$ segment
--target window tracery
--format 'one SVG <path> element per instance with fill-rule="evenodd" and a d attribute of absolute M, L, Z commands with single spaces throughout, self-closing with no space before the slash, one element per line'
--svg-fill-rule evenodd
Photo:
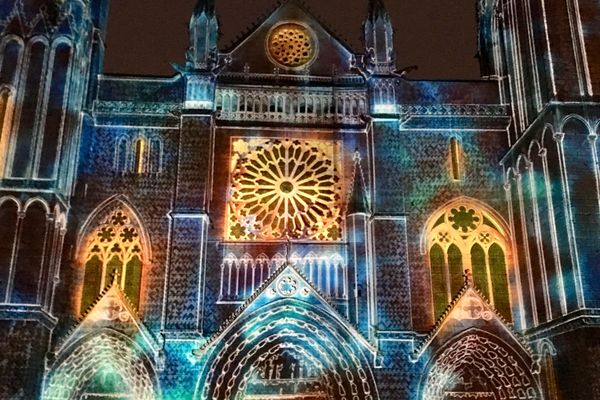
<path fill-rule="evenodd" d="M 257 138 L 248 140 L 240 139 L 234 141 L 230 173 L 231 179 L 228 224 L 226 235 L 230 240 L 282 239 L 286 238 L 335 241 L 342 240 L 341 194 L 342 190 L 338 165 L 339 148 L 337 142 L 264 139 Z"/>
<path fill-rule="evenodd" d="M 100 222 L 89 235 L 85 245 L 84 263 L 85 267 L 84 284 L 81 303 L 81 312 L 85 311 L 105 287 L 110 284 L 115 276 L 120 286 L 137 309 L 139 301 L 144 253 L 140 228 L 127 210 L 123 207 L 119 207 L 99 218 Z"/>
<path fill-rule="evenodd" d="M 316 47 L 317 45 L 309 28 L 297 23 L 283 23 L 273 28 L 269 35 L 267 40 L 268 54 L 276 64 L 288 68 L 299 68 L 305 66 L 314 60 L 317 51 Z"/>
<path fill-rule="evenodd" d="M 115 145 L 113 165 L 115 172 L 122 174 L 135 174 L 139 175 L 156 174 L 163 172 L 163 143 L 161 139 L 157 137 L 146 138 L 145 136 L 140 136 L 133 139 L 124 136 L 116 140 Z"/>
<path fill-rule="evenodd" d="M 492 216 L 474 204 L 463 202 L 445 208 L 433 222 L 427 235 L 429 256 L 432 278 L 432 286 L 435 317 L 441 315 L 453 298 L 460 290 L 464 284 L 464 269 L 470 270 L 475 284 L 478 288 L 503 317 L 510 321 L 511 315 L 508 287 L 507 266 L 508 240 L 505 232 Z"/>
<path fill-rule="evenodd" d="M 423 399 L 432 400 L 473 398 L 478 399 L 540 399 L 536 382 L 527 366 L 513 348 L 491 336 L 475 334 L 469 334 L 454 343 L 440 354 L 433 364 L 428 374 L 426 383 L 424 388 Z"/>

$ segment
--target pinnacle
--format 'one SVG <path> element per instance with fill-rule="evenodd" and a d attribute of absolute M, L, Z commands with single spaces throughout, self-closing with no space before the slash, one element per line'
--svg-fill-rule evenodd
<path fill-rule="evenodd" d="M 361 158 L 359 152 L 356 150 L 354 157 L 354 161 L 353 182 L 351 190 L 349 194 L 347 214 L 360 213 L 368 213 L 368 203 L 365 184 L 361 164 Z"/>
<path fill-rule="evenodd" d="M 199 15 L 203 13 L 205 13 L 209 15 L 213 15 L 215 11 L 215 0 L 198 0 L 196 6 L 194 10 L 194 15 Z"/>
<path fill-rule="evenodd" d="M 387 13 L 383 0 L 369 0 L 369 4 L 368 19 L 372 20 L 376 20 L 380 18 L 385 18 L 386 15 L 387 17 Z"/>

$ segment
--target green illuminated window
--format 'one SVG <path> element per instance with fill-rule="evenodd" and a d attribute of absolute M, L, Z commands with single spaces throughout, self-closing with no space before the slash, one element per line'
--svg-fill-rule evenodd
<path fill-rule="evenodd" d="M 432 287 L 435 318 L 439 317 L 465 284 L 465 269 L 470 271 L 474 284 L 504 318 L 510 321 L 511 317 L 507 270 L 507 241 L 506 233 L 491 215 L 482 210 L 476 205 L 464 202 L 449 206 L 432 219 L 427 235 L 432 281 Z"/>

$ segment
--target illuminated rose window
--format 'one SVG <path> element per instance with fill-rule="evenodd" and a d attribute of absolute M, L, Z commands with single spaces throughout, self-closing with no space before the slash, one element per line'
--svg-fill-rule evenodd
<path fill-rule="evenodd" d="M 339 154 L 336 143 L 320 141 L 278 140 L 252 139 L 247 141 L 240 139 L 233 142 L 233 149 L 231 173 L 231 187 L 227 236 L 232 240 L 283 239 L 287 238 L 337 241 L 342 239 L 341 219 L 340 212 L 341 186 L 335 155 Z"/>
<path fill-rule="evenodd" d="M 286 23 L 276 26 L 270 33 L 267 42 L 268 52 L 272 60 L 284 67 L 291 68 L 299 68 L 308 64 L 314 59 L 316 52 L 316 43 L 309 29 L 302 25 L 295 23 Z"/>

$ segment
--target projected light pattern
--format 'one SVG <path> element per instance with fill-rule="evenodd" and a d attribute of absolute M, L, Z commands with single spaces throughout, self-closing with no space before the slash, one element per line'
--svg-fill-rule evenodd
<path fill-rule="evenodd" d="M 63 400 L 69 398 L 74 398 L 72 394 L 81 393 L 84 400 L 86 395 L 90 398 L 118 398 L 142 400 L 156 400 L 158 396 L 154 388 L 153 378 L 139 353 L 139 347 L 132 340 L 121 335 L 106 331 L 85 341 L 78 346 L 74 350 L 49 377 L 48 385 L 43 398 L 47 400 Z"/>
<path fill-rule="evenodd" d="M 490 213 L 473 203 L 466 201 L 458 201 L 433 215 L 427 237 L 434 295 L 435 314 L 439 317 L 464 284 L 464 269 L 472 271 L 475 284 L 506 319 L 511 320 L 511 312 L 508 287 L 507 268 L 507 258 L 508 240 L 505 232 Z"/>
<path fill-rule="evenodd" d="M 439 400 L 451 398 L 504 399 L 512 398 L 525 399 L 539 399 L 538 394 L 535 388 L 535 381 L 527 366 L 513 350 L 497 343 L 490 338 L 479 335 L 468 335 L 455 343 L 441 354 L 431 369 L 428 376 L 423 397 L 424 400 Z"/>
<path fill-rule="evenodd" d="M 600 105 L 592 98 L 600 76 L 594 64 L 594 28 L 592 1 L 581 15 L 585 38 L 558 39 L 574 14 L 554 3 L 542 8 L 507 6 L 488 0 L 478 2 L 478 54 L 485 79 L 457 82 L 415 79 L 414 67 L 397 68 L 391 16 L 381 0 L 369 0 L 361 48 L 355 48 L 312 15 L 302 0 L 284 1 L 225 49 L 219 44 L 219 0 L 198 0 L 189 24 L 189 47 L 172 77 L 104 74 L 105 48 L 99 39 L 107 35 L 109 1 L 19 0 L 0 5 L 0 390 L 0 399 L 85 400 L 364 400 L 519 399 L 598 398 L 600 369 L 599 345 L 593 340 L 600 309 L 599 251 L 600 222 Z M 585 62 L 571 69 L 562 47 L 570 44 L 570 54 Z M 527 62 L 514 62 L 521 48 L 527 50 Z M 524 33 L 517 41 L 503 34 Z"/>
<path fill-rule="evenodd" d="M 138 304 L 141 282 L 143 251 L 139 227 L 125 207 L 118 207 L 105 213 L 99 218 L 94 230 L 89 234 L 85 247 L 86 251 L 84 261 L 85 273 L 81 305 L 82 313 L 92 303 L 103 289 L 115 278 L 137 308 Z"/>
<path fill-rule="evenodd" d="M 337 145 L 332 142 L 316 141 L 251 139 L 250 141 L 239 139 L 233 143 L 233 151 L 231 177 L 231 200 L 229 204 L 229 220 L 228 237 L 233 240 L 278 239 L 286 238 L 336 241 L 342 239 L 342 226 L 340 212 L 341 187 L 339 173 L 336 164 Z"/>
<path fill-rule="evenodd" d="M 197 395 L 199 399 L 254 399 L 297 398 L 320 399 L 345 398 L 349 391 L 354 399 L 371 400 L 377 398 L 371 369 L 365 359 L 363 351 L 372 351 L 359 334 L 344 328 L 344 322 L 337 314 L 314 306 L 318 300 L 312 287 L 290 266 L 284 266 L 264 287 L 253 302 L 240 310 L 239 318 L 231 322 L 226 339 L 226 344 L 210 349 L 218 343 L 211 340 L 195 354 L 206 356 L 202 360 L 205 366 L 200 378 Z"/>

